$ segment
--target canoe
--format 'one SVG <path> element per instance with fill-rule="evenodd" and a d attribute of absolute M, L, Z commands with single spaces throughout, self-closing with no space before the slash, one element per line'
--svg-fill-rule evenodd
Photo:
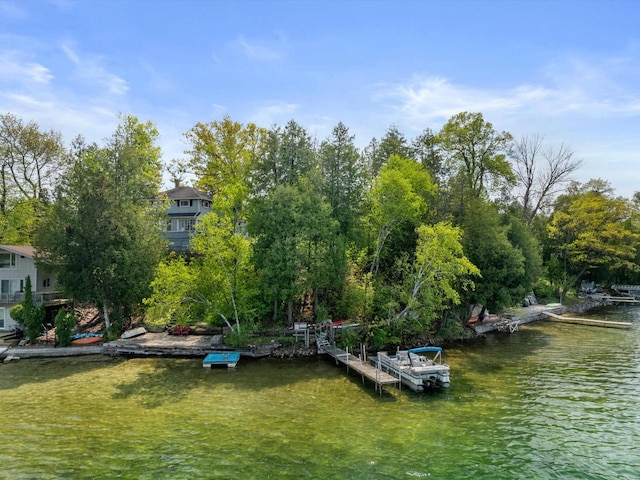
<path fill-rule="evenodd" d="M 85 336 L 87 337 L 83 337 L 72 340 L 71 345 L 89 345 L 103 342 L 105 340 L 100 336 Z"/>

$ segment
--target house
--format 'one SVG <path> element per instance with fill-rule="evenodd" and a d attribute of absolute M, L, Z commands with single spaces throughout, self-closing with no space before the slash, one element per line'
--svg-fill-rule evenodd
<path fill-rule="evenodd" d="M 200 217 L 205 214 L 211 211 L 211 207 L 212 197 L 192 187 L 182 186 L 180 180 L 175 180 L 175 188 L 165 191 L 164 194 L 168 197 L 170 204 L 167 214 L 168 218 L 166 233 L 166 237 L 169 243 L 169 249 L 178 252 L 188 252 L 190 249 L 190 238 Z"/>
<path fill-rule="evenodd" d="M 56 283 L 53 275 L 36 266 L 34 257 L 35 253 L 34 247 L 26 246 L 0 245 L 0 331 L 14 329 L 17 325 L 10 315 L 10 309 L 23 301 L 27 275 L 31 280 L 33 300 L 36 305 L 44 305 L 48 308 L 54 306 L 59 307 L 60 302 L 56 289 Z M 48 311 L 46 316 L 50 319 L 52 312 Z"/>

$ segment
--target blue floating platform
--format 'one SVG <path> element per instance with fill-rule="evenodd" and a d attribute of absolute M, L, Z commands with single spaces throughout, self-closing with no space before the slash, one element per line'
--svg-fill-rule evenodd
<path fill-rule="evenodd" d="M 203 368 L 210 368 L 213 366 L 225 366 L 229 368 L 234 368 L 237 364 L 239 360 L 240 356 L 240 352 L 229 351 L 231 352 L 213 352 L 208 354 L 203 361 Z"/>

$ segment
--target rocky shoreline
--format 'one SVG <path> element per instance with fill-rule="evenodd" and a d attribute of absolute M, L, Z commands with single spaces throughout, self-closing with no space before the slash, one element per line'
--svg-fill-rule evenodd
<path fill-rule="evenodd" d="M 133 338 L 123 339 L 98 345 L 61 347 L 43 346 L 10 347 L 6 348 L 0 346 L 0 360 L 9 361 L 24 358 L 39 358 L 103 354 L 113 356 L 202 357 L 210 350 L 239 350 L 243 356 L 258 358 L 270 357 L 275 358 L 304 358 L 319 355 L 314 342 L 308 348 L 303 342 L 287 344 L 274 342 L 237 349 L 222 345 L 214 345 L 213 336 L 205 335 L 173 336 L 166 333 L 149 333 Z M 516 322 L 520 325 L 547 318 L 543 312 L 548 311 L 558 314 L 571 313 L 582 313 L 608 304 L 600 298 L 591 298 L 570 306 L 539 306 L 525 307 L 515 315 L 504 316 L 501 322 Z M 500 322 L 482 324 L 473 327 L 478 337 L 487 333 L 500 330 Z"/>

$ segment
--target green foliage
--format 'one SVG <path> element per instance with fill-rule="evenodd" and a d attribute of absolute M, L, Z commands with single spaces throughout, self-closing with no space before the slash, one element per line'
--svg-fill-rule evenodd
<path fill-rule="evenodd" d="M 101 149 L 95 145 L 80 148 L 59 188 L 50 212 L 39 226 L 35 241 L 39 254 L 38 260 L 56 275 L 59 285 L 76 300 L 103 306 L 107 330 L 110 326 L 110 312 L 128 316 L 138 311 L 143 298 L 147 297 L 154 270 L 164 252 L 165 245 L 158 228 L 162 208 L 152 203 L 151 199 L 157 196 L 161 180 L 160 149 L 154 145 L 159 133 L 151 123 L 141 123 L 133 116 L 123 116 L 115 133 Z"/>
<path fill-rule="evenodd" d="M 510 164 L 505 156 L 513 137 L 507 132 L 496 132 L 490 122 L 485 121 L 481 113 L 460 112 L 449 119 L 438 134 L 438 141 L 448 169 L 452 172 L 450 179 L 450 190 L 463 207 L 468 197 L 482 197 L 486 191 L 500 192 L 503 188 L 512 186 L 515 182 L 515 177 Z"/>
<path fill-rule="evenodd" d="M 563 294 L 572 286 L 577 286 L 585 272 L 604 268 L 613 271 L 637 271 L 636 254 L 640 240 L 640 234 L 632 229 L 628 222 L 633 212 L 631 204 L 623 199 L 611 197 L 610 188 L 606 182 L 592 181 L 582 186 L 574 186 L 574 192 L 558 199 L 555 211 L 548 225 L 551 253 L 558 258 L 557 267 L 562 269 Z"/>
<path fill-rule="evenodd" d="M 468 303 L 477 303 L 485 306 L 491 311 L 497 311 L 505 307 L 520 304 L 525 295 L 530 291 L 530 285 L 526 285 L 525 259 L 521 250 L 513 246 L 509 240 L 508 235 L 509 227 L 501 224 L 501 218 L 495 206 L 478 199 L 468 204 L 468 210 L 463 219 L 462 228 L 464 232 L 463 242 L 465 254 L 473 264 L 479 268 L 482 280 L 477 283 L 475 290 L 466 296 Z"/>
<path fill-rule="evenodd" d="M 427 327 L 435 320 L 441 317 L 444 311 L 453 305 L 457 305 L 461 302 L 460 291 L 465 291 L 473 288 L 472 277 L 479 275 L 480 271 L 464 254 L 461 242 L 462 233 L 460 229 L 445 223 L 439 223 L 432 226 L 423 225 L 418 228 L 418 243 L 415 255 L 415 260 L 410 273 L 406 277 L 406 286 L 402 301 L 404 308 L 393 317 L 395 321 L 418 317 L 423 325 Z"/>
<path fill-rule="evenodd" d="M 10 308 L 10 316 L 19 324 L 24 326 L 25 324 L 24 313 L 24 308 L 23 304 L 18 304 Z"/>
<path fill-rule="evenodd" d="M 35 344 L 38 336 L 42 335 L 43 329 L 43 324 L 45 317 L 45 311 L 44 306 L 36 307 L 33 301 L 31 279 L 28 275 L 25 282 L 25 293 L 23 301 L 21 302 L 22 310 L 18 315 L 22 318 L 22 323 L 25 328 L 25 333 L 31 344 Z"/>
<path fill-rule="evenodd" d="M 58 344 L 63 347 L 71 344 L 71 335 L 77 323 L 76 318 L 74 314 L 63 309 L 60 309 L 56 315 L 54 322 Z"/>
<path fill-rule="evenodd" d="M 375 239 L 375 244 L 371 267 L 371 272 L 378 273 L 383 249 L 389 237 L 404 225 L 412 235 L 415 227 L 428 218 L 429 208 L 429 202 L 433 197 L 436 187 L 432 182 L 429 175 L 419 163 L 396 156 L 392 156 L 381 170 L 368 194 L 369 208 L 365 221 Z"/>
<path fill-rule="evenodd" d="M 357 346 L 360 339 L 358 332 L 355 328 L 344 328 L 340 330 L 340 332 L 337 341 L 339 348 L 344 349 L 352 349 Z"/>

